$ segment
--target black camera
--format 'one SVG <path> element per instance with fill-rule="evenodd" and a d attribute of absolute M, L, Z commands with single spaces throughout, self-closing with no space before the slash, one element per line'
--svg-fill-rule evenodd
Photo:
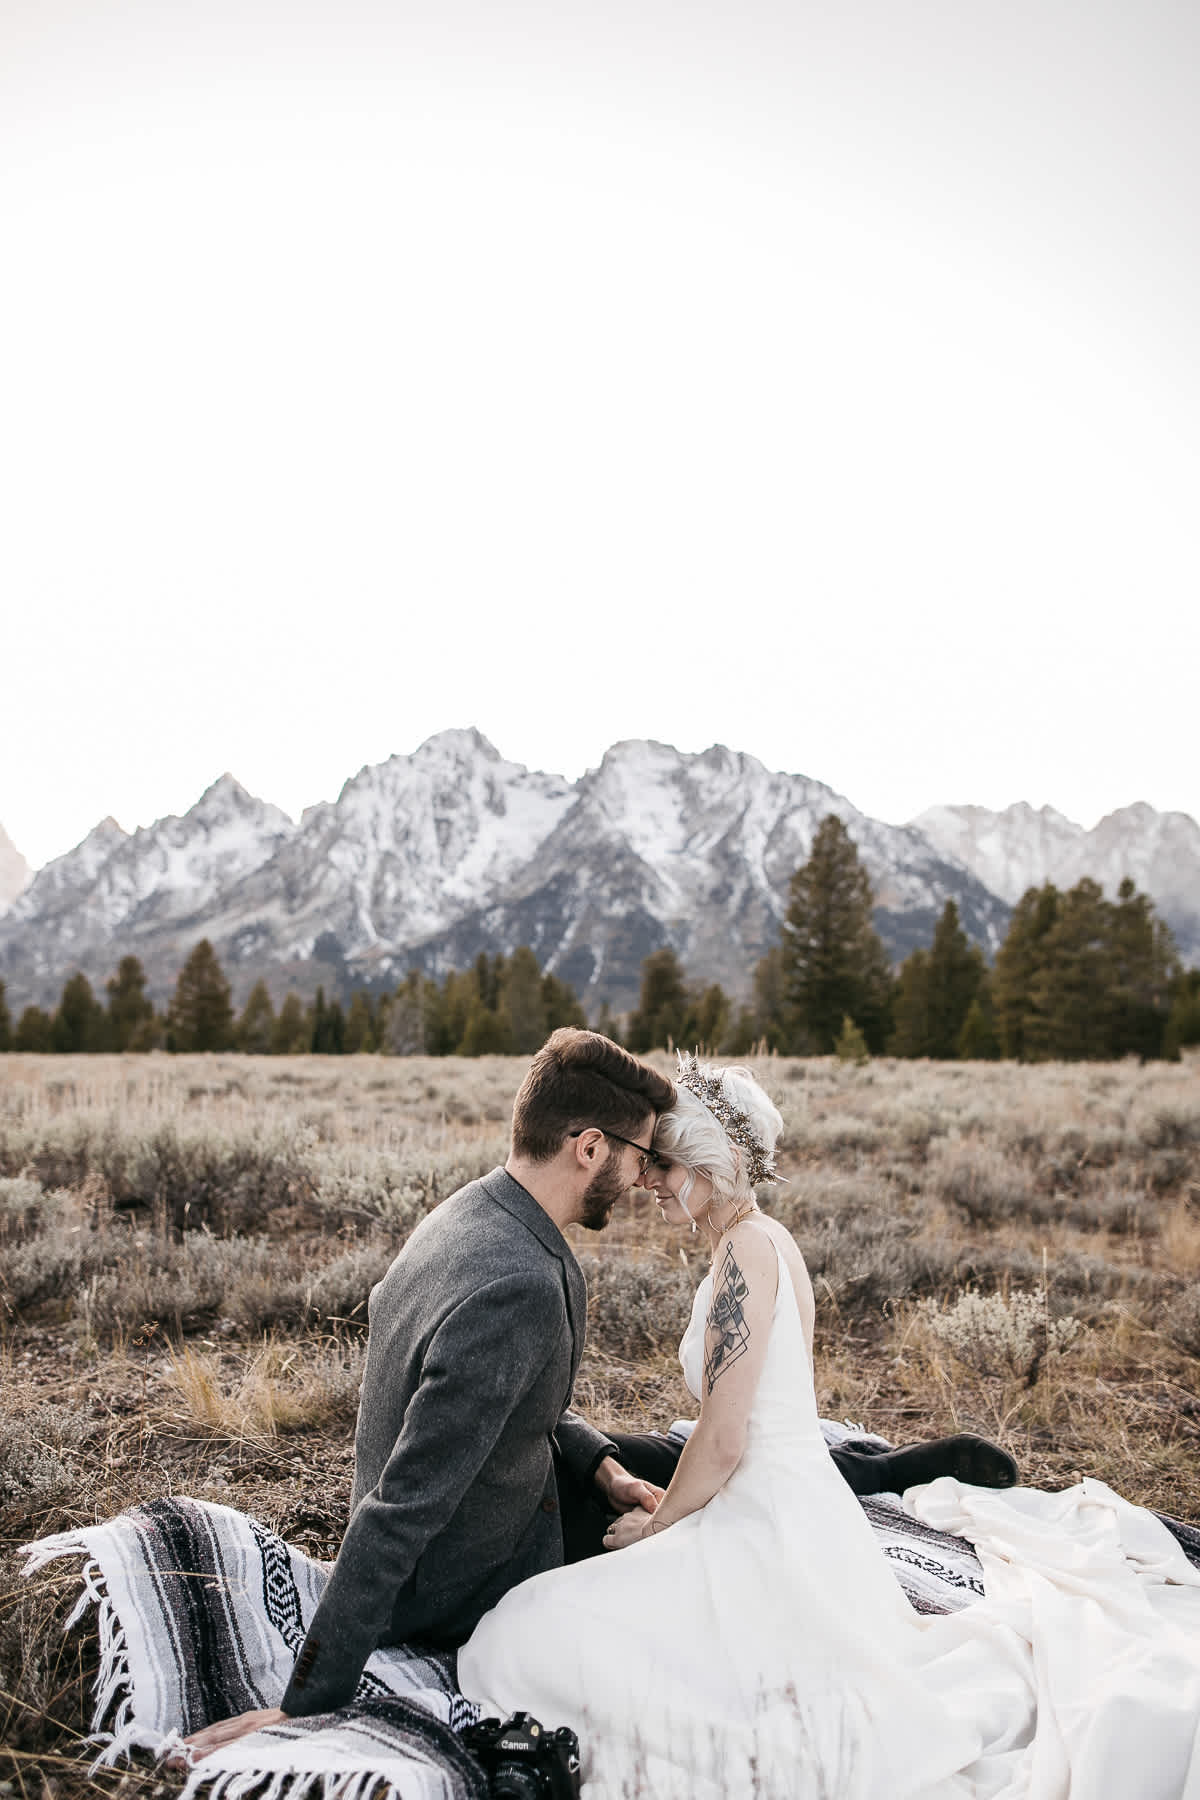
<path fill-rule="evenodd" d="M 482 1764 L 489 1778 L 490 1794 L 497 1800 L 578 1800 L 581 1791 L 579 1741 L 575 1733 L 565 1726 L 549 1732 L 526 1712 L 516 1712 L 505 1724 L 491 1717 L 467 1728 L 462 1735 L 465 1745 Z"/>

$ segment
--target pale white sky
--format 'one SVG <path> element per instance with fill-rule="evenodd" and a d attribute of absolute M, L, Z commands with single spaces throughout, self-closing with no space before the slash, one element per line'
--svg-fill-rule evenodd
<path fill-rule="evenodd" d="M 0 12 L 0 669 L 0 822 L 34 865 L 68 848 L 107 812 L 129 827 L 187 807 L 223 768 L 289 811 L 334 795 L 347 775 L 448 725 L 478 724 L 508 757 L 575 776 L 621 736 L 655 736 L 693 750 L 717 740 L 829 782 L 870 813 L 897 821 L 936 801 L 1049 801 L 1086 824 L 1133 798 L 1200 814 L 1200 762 L 1195 751 L 1200 433 L 1200 16 L 1191 5 L 852 1 L 438 3 L 7 0 Z"/>

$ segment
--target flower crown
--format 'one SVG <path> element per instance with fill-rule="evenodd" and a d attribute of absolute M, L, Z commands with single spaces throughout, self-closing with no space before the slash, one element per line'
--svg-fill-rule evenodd
<path fill-rule="evenodd" d="M 735 1104 L 726 1094 L 721 1075 L 707 1075 L 695 1055 L 678 1052 L 679 1066 L 676 1077 L 677 1085 L 687 1088 L 717 1120 L 731 1141 L 745 1153 L 747 1175 L 751 1187 L 765 1181 L 775 1182 L 780 1179 L 776 1172 L 773 1152 L 765 1148 L 746 1112 Z"/>

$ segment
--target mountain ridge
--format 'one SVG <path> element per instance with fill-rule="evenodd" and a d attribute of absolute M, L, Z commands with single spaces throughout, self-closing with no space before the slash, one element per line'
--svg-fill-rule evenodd
<path fill-rule="evenodd" d="M 807 857 L 820 820 L 837 811 L 856 841 L 876 891 L 876 923 L 895 961 L 929 939 L 946 898 L 955 898 L 970 936 L 992 954 L 1002 939 L 1012 901 L 986 878 L 1007 884 L 1050 852 L 1061 859 L 1083 840 L 1115 867 L 1135 836 L 1160 881 L 1167 881 L 1171 857 L 1196 834 L 1196 880 L 1168 883 L 1182 917 L 1200 889 L 1200 828 L 1185 815 L 1121 814 L 1099 839 L 1050 809 L 935 808 L 899 827 L 870 818 L 831 787 L 810 777 L 769 770 L 755 757 L 720 744 L 689 754 L 652 739 L 622 740 L 576 781 L 508 761 L 477 728 L 450 729 L 347 778 L 335 800 L 305 808 L 297 822 L 222 774 L 189 810 L 128 834 L 106 818 L 76 848 L 39 870 L 0 920 L 0 970 L 12 1003 L 53 1005 L 66 975 L 81 967 L 98 988 L 126 951 L 142 956 L 152 992 L 164 999 L 190 946 L 203 934 L 213 940 L 239 999 L 261 975 L 273 989 L 394 984 L 410 966 L 435 974 L 527 941 L 543 963 L 577 987 L 590 1008 L 631 1004 L 643 956 L 665 943 L 675 948 L 693 976 L 745 993 L 755 961 L 778 938 L 790 876 Z"/>

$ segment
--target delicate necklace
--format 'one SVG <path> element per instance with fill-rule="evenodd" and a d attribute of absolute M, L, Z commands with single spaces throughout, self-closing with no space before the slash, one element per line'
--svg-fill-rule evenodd
<path fill-rule="evenodd" d="M 735 1209 L 733 1216 L 728 1225 L 722 1228 L 723 1232 L 732 1229 L 745 1218 L 760 1210 L 756 1200 L 752 1198 L 744 1211 L 740 1206 Z"/>

